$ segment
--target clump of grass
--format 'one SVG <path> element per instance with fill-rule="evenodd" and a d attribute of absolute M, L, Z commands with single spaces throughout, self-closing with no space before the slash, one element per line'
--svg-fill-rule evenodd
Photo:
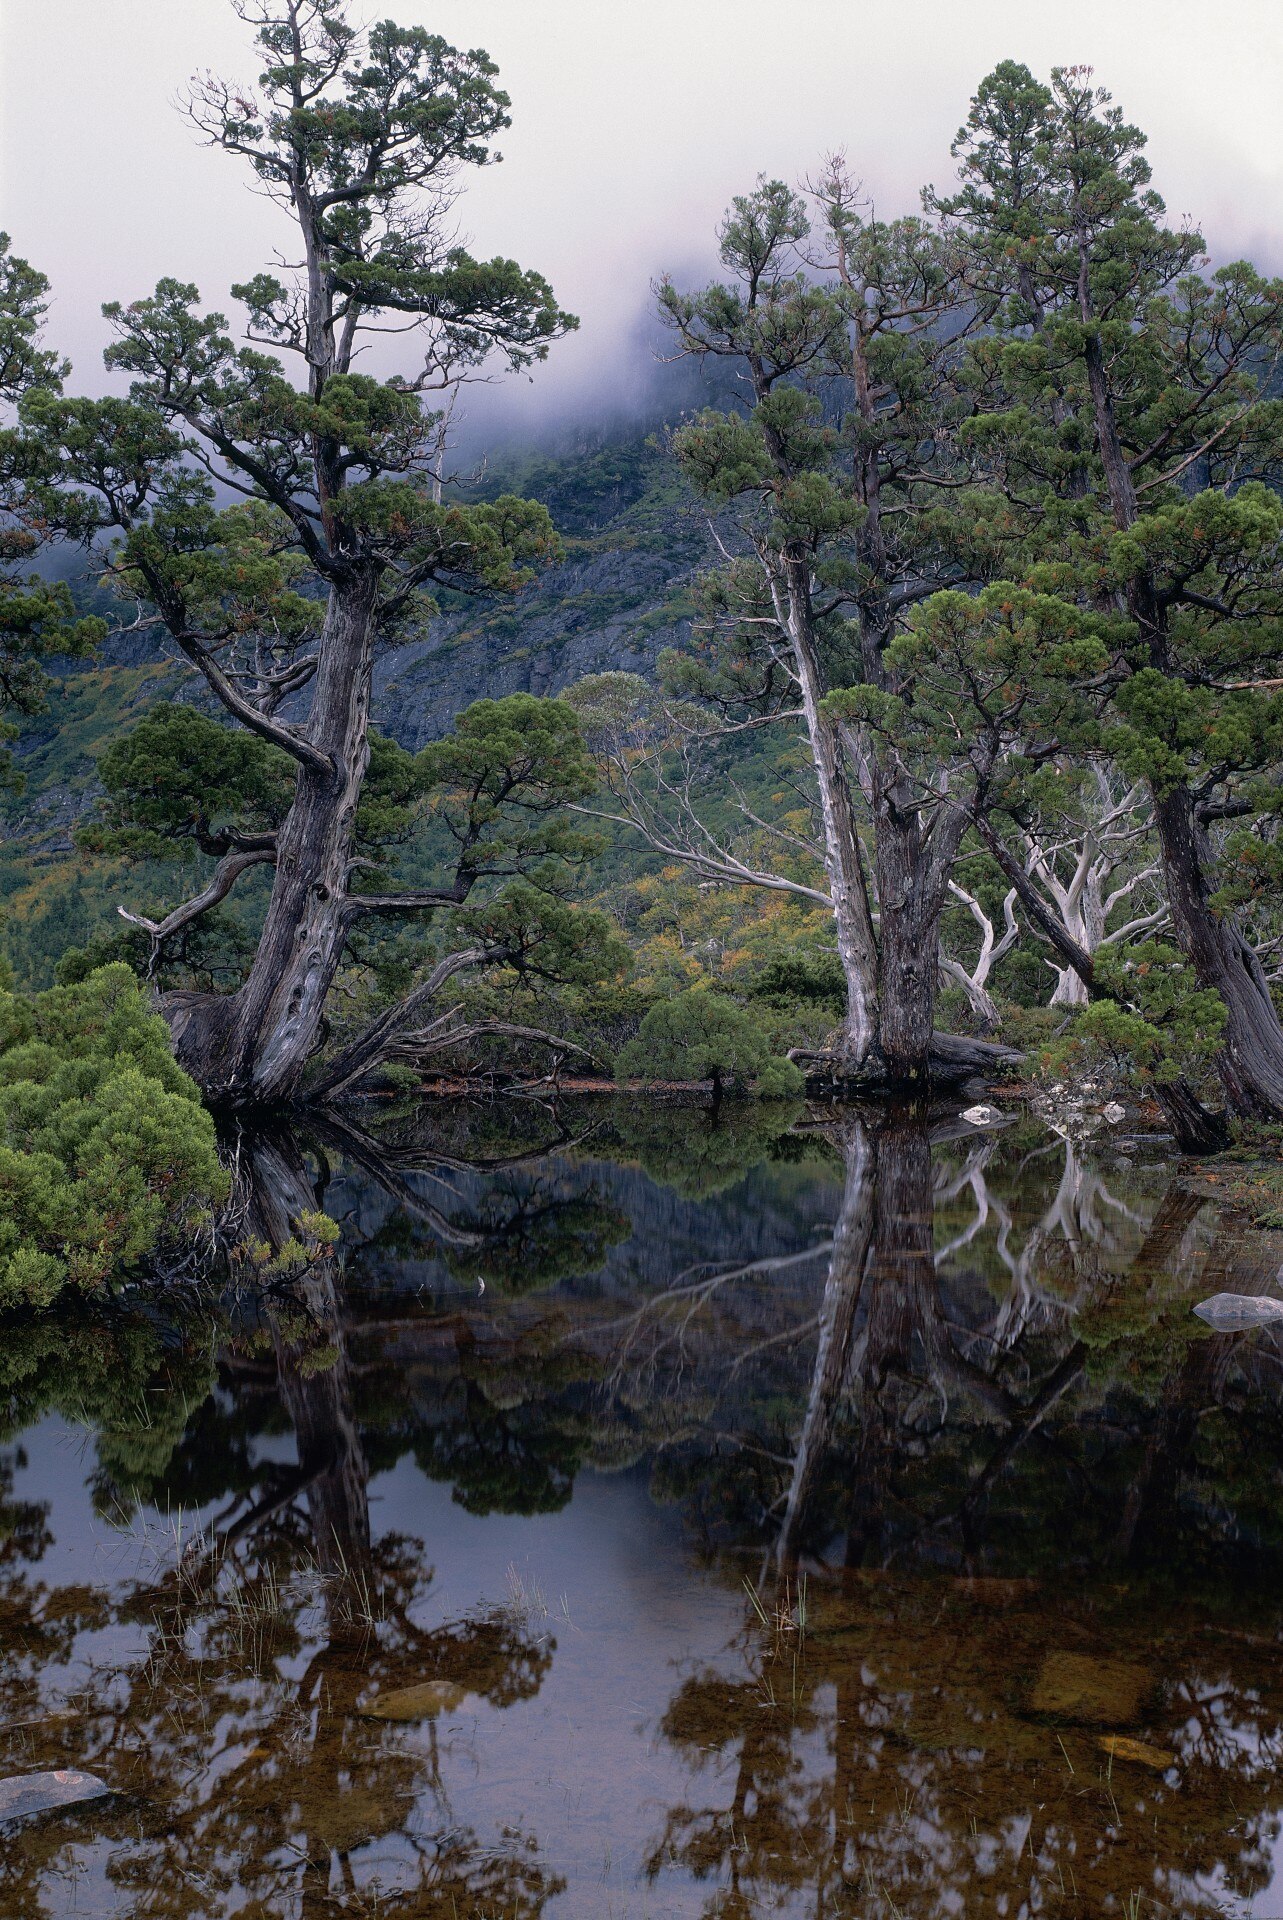
<path fill-rule="evenodd" d="M 1261 1123 L 1235 1122 L 1232 1144 L 1209 1171 L 1209 1176 L 1224 1182 L 1224 1199 L 1248 1213 L 1254 1226 L 1269 1230 L 1283 1230 L 1283 1126 Z"/>
<path fill-rule="evenodd" d="M 517 1625 L 527 1625 L 532 1619 L 547 1620 L 549 1613 L 548 1603 L 537 1581 L 521 1574 L 515 1563 L 510 1563 L 506 1576 L 506 1597 L 504 1609 Z"/>

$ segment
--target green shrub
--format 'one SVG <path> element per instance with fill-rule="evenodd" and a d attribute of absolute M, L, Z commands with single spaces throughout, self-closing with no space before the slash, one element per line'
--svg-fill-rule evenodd
<path fill-rule="evenodd" d="M 1227 1022 L 1224 1004 L 1216 992 L 1199 989 L 1191 967 L 1180 950 L 1167 942 L 1152 940 L 1121 948 L 1102 949 L 1096 960 L 1096 983 L 1113 997 L 1097 999 L 1077 1013 L 1064 1037 L 1052 1040 L 1042 1053 L 1045 1069 L 1058 1075 L 1113 1071 L 1121 1080 L 1146 1090 L 1184 1078 L 1196 1086 L 1210 1068 Z"/>
<path fill-rule="evenodd" d="M 756 1075 L 754 1089 L 758 1097 L 765 1100 L 795 1099 L 805 1091 L 805 1075 L 795 1063 L 785 1058 L 773 1058 L 768 1060 Z"/>
<path fill-rule="evenodd" d="M 649 1081 L 711 1081 L 716 1098 L 727 1084 L 754 1081 L 764 1098 L 782 1098 L 797 1094 L 804 1079 L 792 1062 L 770 1056 L 768 1039 L 758 1024 L 734 1002 L 718 992 L 696 987 L 677 994 L 650 1007 L 634 1040 L 621 1050 L 616 1063 L 619 1074 Z"/>
<path fill-rule="evenodd" d="M 90 1291 L 139 1262 L 164 1235 L 190 1232 L 226 1191 L 226 1178 L 218 1162 L 214 1127 L 192 1083 L 174 1062 L 164 1021 L 148 1012 L 142 991 L 128 967 L 118 964 L 98 969 L 83 981 L 27 998 L 0 990 L 0 1305 L 48 1303 L 66 1284 Z"/>

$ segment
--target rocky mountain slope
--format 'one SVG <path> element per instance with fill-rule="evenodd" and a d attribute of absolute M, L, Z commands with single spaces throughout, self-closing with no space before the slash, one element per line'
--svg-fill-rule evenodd
<path fill-rule="evenodd" d="M 387 652 L 376 669 L 375 723 L 412 750 L 439 736 L 471 700 L 520 692 L 551 696 L 588 674 L 613 669 L 648 673 L 662 649 L 680 643 L 689 633 L 691 579 L 712 555 L 705 524 L 681 486 L 671 460 L 654 436 L 582 446 L 562 456 L 503 461 L 487 473 L 474 498 L 512 491 L 546 503 L 564 543 L 565 560 L 509 601 L 469 603 L 454 595 L 424 633 Z"/>

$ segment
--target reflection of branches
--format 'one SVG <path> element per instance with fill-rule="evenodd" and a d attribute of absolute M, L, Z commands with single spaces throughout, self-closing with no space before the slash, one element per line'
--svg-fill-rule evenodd
<path fill-rule="evenodd" d="M 670 1286 L 643 1301 L 634 1311 L 602 1329 L 613 1354 L 609 1383 L 616 1388 L 626 1374 L 639 1370 L 638 1352 L 646 1341 L 644 1372 L 652 1379 L 658 1374 L 661 1360 L 675 1351 L 680 1365 L 688 1356 L 688 1337 L 699 1319 L 721 1291 L 742 1280 L 779 1274 L 808 1266 L 832 1248 L 832 1242 L 820 1242 L 798 1253 L 765 1258 L 707 1272 L 705 1263 L 686 1271 Z M 763 1346 L 788 1335 L 773 1335 Z M 790 1328 L 787 1334 L 795 1334 L 802 1329 Z M 698 1273 L 702 1277 L 692 1280 L 689 1274 Z"/>
<path fill-rule="evenodd" d="M 162 1818 L 137 1820 L 132 1798 L 117 1823 L 115 1858 L 126 1883 L 147 1889 L 148 1910 L 186 1911 L 195 1885 L 212 1914 L 288 1900 L 317 1915 L 405 1900 L 429 1920 L 450 1920 L 455 1912 L 498 1911 L 533 1920 L 560 1883 L 539 1864 L 535 1839 L 513 1828 L 490 1845 L 451 1815 L 433 1723 L 420 1738 L 366 1716 L 378 1698 L 412 1683 L 447 1701 L 473 1695 L 500 1709 L 539 1692 L 555 1643 L 508 1609 L 485 1608 L 432 1627 L 417 1618 L 427 1582 L 422 1545 L 390 1534 L 371 1537 L 366 1456 L 348 1366 L 337 1255 L 322 1248 L 299 1270 L 264 1293 L 259 1308 L 275 1362 L 275 1389 L 293 1430 L 298 1467 L 246 1461 L 246 1482 L 190 1543 L 175 1529 L 142 1577 L 104 1586 L 93 1619 L 72 1605 L 53 1609 L 69 1635 L 93 1627 L 145 1636 L 146 1658 L 105 1670 L 87 1683 L 75 1733 L 77 1765 L 101 1768 L 141 1805 L 163 1807 Z M 318 1196 L 295 1142 L 243 1137 L 242 1173 L 253 1189 L 245 1218 L 279 1255 Z M 0 1867 L 5 1911 L 38 1910 L 13 1875 L 43 1855 L 27 1852 Z M 406 1812 L 429 1794 L 427 1831 Z M 5 1580 L 6 1611 L 16 1596 Z"/>
<path fill-rule="evenodd" d="M 438 1169 L 462 1173 L 487 1172 L 532 1163 L 566 1147 L 582 1145 L 597 1129 L 592 1124 L 572 1133 L 554 1104 L 540 1102 L 539 1107 L 554 1123 L 548 1138 L 496 1155 L 450 1153 L 438 1137 L 427 1144 L 383 1139 L 360 1127 L 350 1114 L 327 1109 L 309 1118 L 309 1129 L 350 1155 L 378 1183 L 386 1171 L 431 1171 Z"/>
<path fill-rule="evenodd" d="M 1151 1887 L 1162 1910 L 1208 1916 L 1221 1910 L 1211 1889 L 1234 1879 L 1245 1893 L 1268 1884 L 1271 1840 L 1278 1830 L 1271 1783 L 1283 1756 L 1283 1725 L 1271 1703 L 1278 1623 L 1260 1635 L 1231 1633 L 1237 1649 L 1214 1666 L 1192 1640 L 1200 1616 L 1185 1604 L 1186 1564 L 1174 1547 L 1181 1467 L 1197 1461 L 1204 1410 L 1225 1404 L 1233 1362 L 1257 1351 L 1234 1336 L 1198 1337 L 1154 1391 L 1154 1416 L 1138 1471 L 1129 1465 L 1122 1493 L 1126 1551 L 1147 1519 L 1163 1602 L 1116 1583 L 1103 1528 L 1102 1583 L 1066 1581 L 1064 1477 L 1057 1471 L 1044 1521 L 1055 1529 L 1056 1605 L 1048 1606 L 1035 1580 L 940 1577 L 952 1534 L 969 1569 L 980 1546 L 984 1509 L 998 1482 L 1084 1378 L 1089 1343 L 1070 1338 L 1026 1395 L 993 1398 L 999 1430 L 961 1495 L 925 1526 L 914 1522 L 913 1476 L 930 1492 L 954 1445 L 975 1431 L 970 1415 L 915 1424 L 910 1383 L 942 1379 L 949 1369 L 930 1253 L 932 1201 L 972 1192 L 983 1221 L 952 1244 L 975 1246 L 990 1214 L 996 1142 L 931 1179 L 923 1131 L 889 1125 L 875 1137 L 878 1185 L 868 1268 L 858 1285 L 865 1325 L 850 1349 L 857 1418 L 838 1456 L 848 1500 L 847 1580 L 809 1586 L 805 1622 L 757 1608 L 719 1662 L 691 1673 L 669 1704 L 661 1730 L 689 1767 L 692 1787 L 667 1813 L 646 1865 L 653 1881 L 675 1867 L 717 1886 L 707 1912 L 842 1911 L 857 1897 L 878 1920 L 917 1920 L 982 1904 L 1036 1911 L 1062 1876 L 1086 1911 L 1113 1899 L 1121 1876 Z M 1053 1746 L 1046 1726 L 1013 1693 L 1064 1647 L 1091 1649 L 1156 1685 L 1145 1709 L 1144 1738 L 1199 1769 L 1196 1787 L 1113 1767 L 1102 1781 L 1097 1731 L 1066 1723 Z M 1097 1183 L 1067 1145 L 1058 1189 L 1022 1252 L 1035 1288 L 1050 1244 L 1141 1220 Z M 820 1493 L 815 1455 L 833 1447 L 832 1343 L 822 1330 L 775 1551 L 795 1566 L 806 1504 Z M 1180 1260 L 1203 1201 L 1173 1181 L 1132 1257 L 1124 1278 L 1142 1296 Z M 1258 1291 L 1272 1280 L 1272 1258 L 1253 1263 L 1228 1232 L 1212 1246 L 1200 1284 Z M 995 1546 L 1009 1533 L 1013 1506 L 1023 1522 L 1039 1515 L 1039 1482 L 1026 1480 L 992 1532 Z M 1241 1554 L 1241 1527 L 1230 1506 L 1219 1526 L 1224 1549 Z M 913 1575 L 892 1574 L 896 1542 L 919 1563 Z M 1084 1508 L 1100 1510 L 1103 1492 L 1085 1478 Z M 1122 1409 L 1111 1409 L 1110 1425 L 1132 1429 Z M 1168 1687 L 1159 1695 L 1155 1641 Z M 995 1369 L 1012 1357 L 989 1343 Z M 851 1577 L 871 1562 L 877 1579 Z M 818 1524 L 833 1527 L 831 1498 Z M 840 1323 L 826 1300 L 830 1334 Z"/>
<path fill-rule="evenodd" d="M 971 1224 L 935 1252 L 936 1267 L 942 1267 L 962 1248 L 971 1244 L 986 1226 L 992 1212 L 998 1220 L 999 1226 L 996 1248 L 1004 1264 L 1010 1267 L 1013 1263 L 1006 1244 L 1012 1225 L 1010 1214 L 1002 1203 L 989 1193 L 984 1170 L 996 1142 L 991 1138 L 980 1141 L 961 1170 L 950 1179 L 941 1168 L 935 1187 L 935 1198 L 939 1204 L 948 1204 L 958 1198 L 964 1188 L 970 1187 L 977 1208 Z"/>
<path fill-rule="evenodd" d="M 998 1651 L 991 1601 L 967 1595 L 965 1582 L 894 1578 L 839 1588 L 815 1584 L 808 1593 L 806 1629 L 752 1615 L 720 1660 L 686 1676 L 660 1723 L 662 1734 L 689 1772 L 688 1792 L 668 1809 L 646 1865 L 653 1883 L 675 1868 L 716 1887 L 706 1912 L 867 1912 L 871 1920 L 926 1920 L 944 1911 L 1038 1911 L 1062 1879 L 1077 1912 L 1107 1908 L 1120 1883 L 1150 1886 L 1157 1909 L 1207 1918 L 1223 1910 L 1216 1891 L 1232 1872 L 1245 1891 L 1269 1884 L 1269 1837 L 1278 1827 L 1270 1792 L 1283 1726 L 1253 1680 L 1267 1671 L 1273 1647 L 1213 1674 L 1176 1619 L 1164 1622 L 1164 1664 L 1177 1683 L 1155 1711 L 1151 1738 L 1204 1766 L 1197 1790 L 1118 1767 L 1102 1778 L 1095 1734 L 1067 1725 L 1057 1739 L 1008 1699 L 1011 1674 L 1037 1670 L 1071 1619 L 1070 1640 L 1088 1635 L 1114 1658 L 1145 1662 L 1155 1624 L 1149 1608 L 1113 1606 L 1107 1626 L 1092 1621 L 1102 1596 L 1051 1611 L 1037 1602 L 1006 1612 Z"/>
<path fill-rule="evenodd" d="M 1080 1277 L 1086 1272 L 1085 1253 L 1113 1255 L 1123 1243 L 1108 1213 L 1142 1231 L 1145 1223 L 1136 1210 L 1112 1192 L 1098 1167 L 1084 1164 L 1077 1143 L 1062 1135 L 1042 1152 L 1064 1152 L 1059 1184 L 1042 1214 L 1027 1233 L 1017 1255 L 1012 1249 L 1013 1219 L 1004 1202 L 991 1190 L 986 1169 L 996 1143 L 992 1138 L 984 1142 L 955 1176 L 936 1180 L 937 1202 L 953 1202 L 969 1186 L 975 1203 L 975 1215 L 968 1225 L 936 1251 L 936 1265 L 942 1268 L 983 1233 L 992 1218 L 998 1225 L 993 1249 L 1012 1279 L 989 1338 L 995 1348 L 1013 1349 L 1037 1318 L 1064 1309 L 1047 1291 L 1047 1281 L 1054 1270 L 1053 1245 L 1062 1245 Z"/>

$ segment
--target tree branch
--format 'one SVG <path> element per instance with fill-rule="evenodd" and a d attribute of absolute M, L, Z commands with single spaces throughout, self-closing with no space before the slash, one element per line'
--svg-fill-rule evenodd
<path fill-rule="evenodd" d="M 461 890 L 457 885 L 447 889 L 427 889 L 381 894 L 348 894 L 342 904 L 345 915 L 354 917 L 362 913 L 377 912 L 389 913 L 427 911 L 461 905 L 466 897 L 466 889 Z"/>
<path fill-rule="evenodd" d="M 429 1006 L 446 982 L 459 972 L 502 961 L 507 955 L 505 949 L 477 947 L 460 950 L 441 960 L 419 986 L 372 1022 L 356 1040 L 343 1049 L 322 1075 L 308 1088 L 311 1099 L 334 1099 L 374 1067 L 421 1010 Z"/>
<path fill-rule="evenodd" d="M 186 630 L 179 630 L 173 637 L 185 656 L 201 673 L 222 704 L 246 728 L 280 748 L 296 761 L 309 766 L 315 771 L 330 773 L 334 771 L 333 761 L 302 735 L 260 711 L 237 691 L 225 671 L 212 656 L 200 638 Z"/>
<path fill-rule="evenodd" d="M 703 878 L 731 885 L 741 885 L 794 894 L 831 909 L 833 899 L 825 892 L 781 875 L 749 867 L 722 849 L 712 854 L 702 853 L 665 839 L 639 817 L 612 813 L 573 803 L 567 810 L 633 829 L 655 850 L 690 868 Z"/>
<path fill-rule="evenodd" d="M 117 912 L 127 922 L 144 928 L 152 938 L 148 966 L 148 979 L 154 979 L 158 970 L 165 942 L 176 933 L 226 898 L 243 872 L 254 865 L 275 863 L 275 847 L 233 853 L 223 859 L 207 886 L 201 893 L 176 908 L 159 923 L 118 905 Z"/>

